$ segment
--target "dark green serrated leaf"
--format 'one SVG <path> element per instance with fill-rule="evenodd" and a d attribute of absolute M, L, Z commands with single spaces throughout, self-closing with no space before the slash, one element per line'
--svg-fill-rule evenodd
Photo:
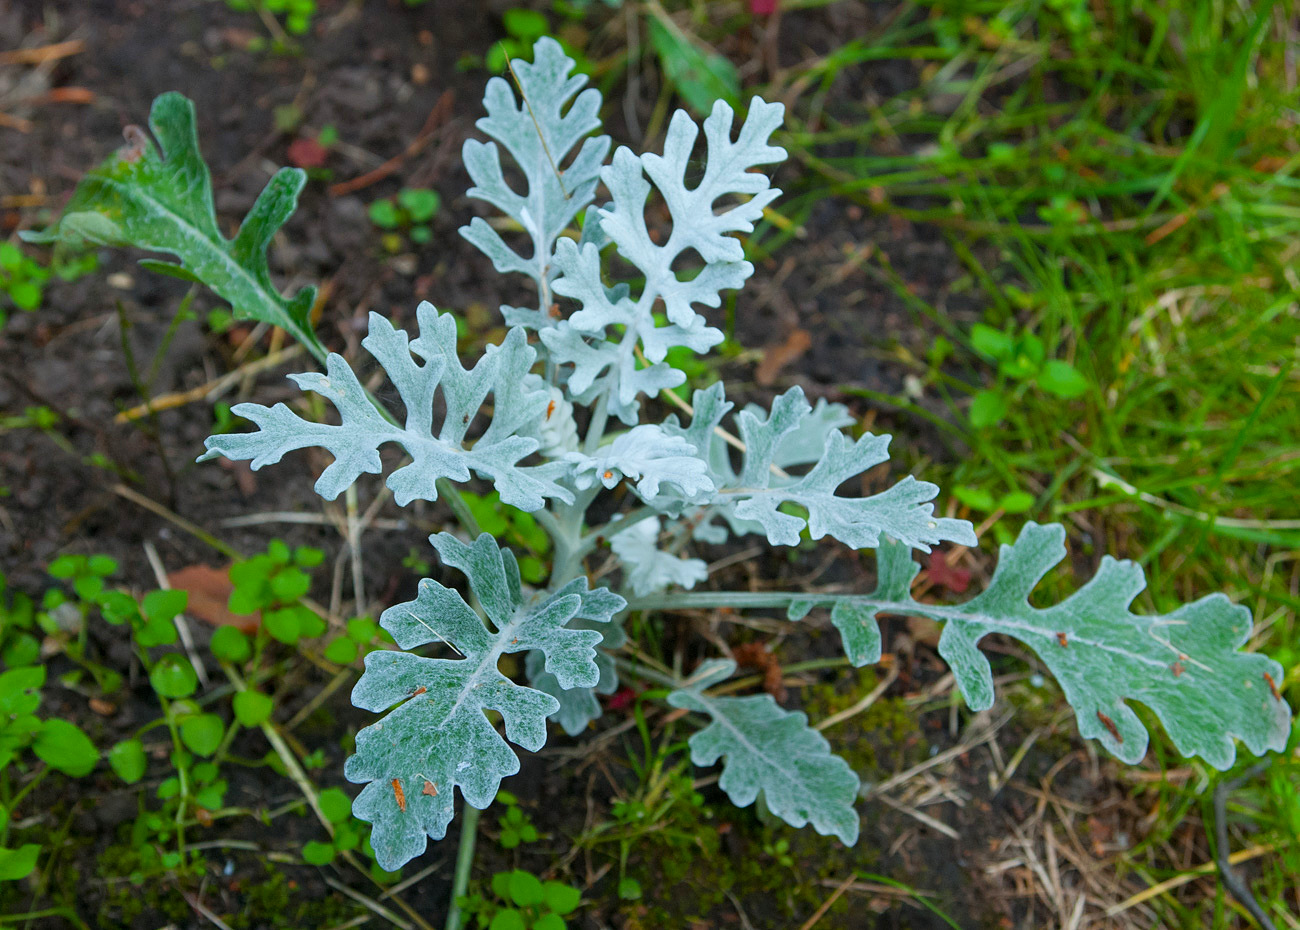
<path fill-rule="evenodd" d="M 308 285 L 286 300 L 272 283 L 265 253 L 272 238 L 293 213 L 307 176 L 301 169 L 283 168 L 275 174 L 255 202 L 232 241 L 221 235 L 215 214 L 210 173 L 199 151 L 194 104 L 174 91 L 154 99 L 149 124 L 162 152 L 137 128 L 128 135 L 128 145 L 84 177 L 54 228 L 24 238 L 37 242 L 85 242 L 117 246 L 128 246 L 175 255 L 182 265 L 170 272 L 179 277 L 200 281 L 232 306 L 236 317 L 261 321 L 283 328 L 323 362 L 326 353 L 311 329 L 310 316 L 317 289 Z M 157 271 L 157 261 L 148 266 Z"/>

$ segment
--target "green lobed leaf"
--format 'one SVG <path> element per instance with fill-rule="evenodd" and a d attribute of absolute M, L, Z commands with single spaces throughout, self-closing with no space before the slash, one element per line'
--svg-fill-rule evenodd
<path fill-rule="evenodd" d="M 505 740 L 534 752 L 546 742 L 545 719 L 557 710 L 558 702 L 547 694 L 511 682 L 496 667 L 503 654 L 537 650 L 544 654 L 544 667 L 564 688 L 591 687 L 599 682 L 595 645 L 602 639 L 598 631 L 565 628 L 569 621 L 584 614 L 588 620 L 623 609 L 623 599 L 603 589 L 588 591 L 583 577 L 557 592 L 530 600 L 524 599 L 515 558 L 484 533 L 469 545 L 444 532 L 430 538 L 445 564 L 463 571 L 491 626 L 486 626 L 458 593 L 428 578 L 420 583 L 416 600 L 390 607 L 379 620 L 403 650 L 439 641 L 453 648 L 458 658 L 436 659 L 380 649 L 365 656 L 366 669 L 351 694 L 354 705 L 378 713 L 397 707 L 357 735 L 356 752 L 345 765 L 348 780 L 366 784 L 352 805 L 355 816 L 374 824 L 371 840 L 379 866 L 391 871 L 424 851 L 428 837 L 442 839 L 454 814 L 454 791 L 458 786 L 466 802 L 482 810 L 496 797 L 502 779 L 518 771 L 518 759 Z M 501 738 L 484 711 L 498 711 L 504 722 L 506 739 Z"/>
<path fill-rule="evenodd" d="M 468 482 L 472 471 L 492 481 L 504 502 L 528 511 L 540 509 L 549 497 L 572 503 L 572 493 L 555 482 L 545 466 L 522 466 L 517 463 L 538 449 L 539 442 L 530 434 L 544 418 L 549 396 L 539 380 L 527 377 L 536 356 L 522 328 L 511 328 L 501 346 L 489 346 L 474 368 L 465 371 L 458 358 L 455 319 L 424 301 L 417 310 L 420 334 L 414 341 L 377 313 L 370 314 L 370 331 L 362 343 L 388 373 L 407 410 L 403 426 L 389 421 L 374 407 L 354 372 L 340 355 L 329 355 L 326 374 L 306 373 L 290 376 L 299 386 L 329 399 L 339 410 L 341 425 L 305 421 L 282 403 L 271 408 L 247 402 L 232 409 L 258 426 L 258 432 L 208 436 L 201 461 L 221 456 L 236 460 L 250 460 L 253 470 L 278 462 L 286 452 L 316 446 L 327 449 L 335 458 L 316 481 L 315 491 L 332 501 L 364 473 L 381 473 L 380 445 L 390 442 L 400 444 L 413 460 L 389 475 L 387 482 L 398 504 L 437 499 L 436 479 Z M 467 448 L 466 433 L 490 392 L 494 399 L 494 414 L 484 433 Z M 434 398 L 440 391 L 446 410 L 440 429 L 434 434 Z M 412 353 L 425 362 L 418 365 Z"/>
<path fill-rule="evenodd" d="M 719 784 L 736 806 L 745 807 L 754 803 L 761 792 L 770 811 L 796 828 L 811 823 L 819 834 L 836 836 L 847 845 L 854 845 L 860 831 L 859 817 L 854 807 L 860 780 L 844 760 L 831 754 L 828 742 L 815 730 L 809 728 L 805 714 L 782 710 L 771 696 L 721 697 L 706 694 L 705 689 L 730 677 L 736 664 L 729 660 L 713 660 L 700 666 L 688 687 L 670 693 L 669 704 L 708 715 L 713 722 L 689 738 L 692 762 L 701 766 L 714 765 L 721 757 L 724 765 Z"/>
<path fill-rule="evenodd" d="M 1095 577 L 1061 603 L 1045 608 L 1032 607 L 1027 598 L 1042 578 L 1065 557 L 1065 527 L 1029 522 L 1014 544 L 1001 546 L 999 562 L 986 591 L 962 605 L 919 604 L 910 597 L 910 586 L 919 569 L 906 547 L 893 543 L 879 549 L 877 590 L 870 595 L 832 598 L 795 596 L 790 608 L 790 619 L 799 619 L 816 603 L 833 603 L 832 620 L 842 634 L 848 655 L 856 666 L 878 661 L 882 650 L 877 618 L 884 614 L 925 616 L 944 623 L 938 651 L 951 666 L 964 699 L 976 711 L 993 705 L 993 671 L 977 643 L 991 632 L 1014 637 L 1032 648 L 1058 681 L 1077 716 L 1080 734 L 1096 739 L 1120 759 L 1133 765 L 1144 757 L 1150 736 L 1129 702 L 1138 702 L 1153 710 L 1182 756 L 1199 756 L 1217 769 L 1227 770 L 1236 759 L 1235 737 L 1256 755 L 1285 747 L 1292 713 L 1276 688 L 1284 679 L 1282 666 L 1265 656 L 1240 651 L 1253 629 L 1249 610 L 1215 593 L 1163 615 L 1136 615 L 1128 607 L 1145 586 L 1144 572 L 1136 563 L 1104 557 Z"/>
<path fill-rule="evenodd" d="M 54 228 L 24 238 L 37 242 L 66 241 L 133 247 L 176 255 L 187 274 L 201 281 L 232 306 L 236 317 L 280 326 L 323 361 L 325 353 L 311 328 L 310 317 L 317 289 L 308 285 L 286 300 L 272 283 L 265 253 L 273 237 L 293 213 L 307 176 L 301 169 L 282 168 L 271 178 L 231 241 L 221 235 L 215 214 L 210 173 L 199 151 L 194 104 L 174 91 L 154 99 L 149 123 L 161 151 L 137 128 L 128 131 L 128 145 L 83 178 Z"/>

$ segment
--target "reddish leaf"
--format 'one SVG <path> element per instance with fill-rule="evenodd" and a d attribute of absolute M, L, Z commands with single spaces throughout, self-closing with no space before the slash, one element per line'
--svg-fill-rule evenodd
<path fill-rule="evenodd" d="M 216 568 L 204 565 L 193 565 L 168 574 L 168 582 L 173 589 L 186 591 L 189 595 L 187 613 L 213 626 L 235 626 L 243 632 L 251 634 L 257 630 L 260 620 L 257 615 L 232 614 L 227 605 L 233 587 L 228 576 L 228 567 Z"/>
<path fill-rule="evenodd" d="M 946 588 L 954 593 L 963 593 L 967 588 L 971 579 L 971 571 L 950 566 L 944 553 L 934 549 L 929 555 L 927 571 L 927 577 L 933 584 Z"/>
<path fill-rule="evenodd" d="M 781 370 L 802 356 L 812 345 L 811 335 L 804 329 L 796 328 L 781 342 L 764 347 L 763 356 L 755 371 L 755 378 L 759 385 L 767 386 L 772 384 Z"/>
<path fill-rule="evenodd" d="M 751 642 L 732 647 L 732 656 L 738 666 L 763 671 L 763 689 L 780 703 L 788 697 L 788 693 L 783 683 L 783 673 L 779 662 L 774 654 L 769 651 L 766 644 L 761 642 Z"/>
<path fill-rule="evenodd" d="M 315 139 L 307 137 L 298 137 L 290 144 L 287 151 L 287 156 L 290 163 L 297 167 L 306 169 L 322 167 L 328 158 L 329 151 Z"/>
<path fill-rule="evenodd" d="M 778 0 L 749 0 L 750 11 L 753 15 L 762 16 L 772 15 L 776 12 L 778 5 Z"/>
<path fill-rule="evenodd" d="M 609 696 L 606 701 L 606 705 L 610 711 L 619 711 L 627 709 L 632 705 L 636 698 L 636 692 L 632 689 L 628 687 L 622 687 Z"/>

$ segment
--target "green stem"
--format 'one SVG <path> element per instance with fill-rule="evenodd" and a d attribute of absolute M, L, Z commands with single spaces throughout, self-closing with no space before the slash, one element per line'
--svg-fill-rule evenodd
<path fill-rule="evenodd" d="M 449 908 L 446 924 L 446 930 L 462 930 L 462 913 L 457 900 L 466 894 L 474 856 L 480 810 L 468 804 L 463 804 L 463 809 L 461 830 L 458 847 Z"/>

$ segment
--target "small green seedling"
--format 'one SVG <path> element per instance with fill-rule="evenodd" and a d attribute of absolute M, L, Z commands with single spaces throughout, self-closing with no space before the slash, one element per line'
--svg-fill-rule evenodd
<path fill-rule="evenodd" d="M 543 881 L 528 871 L 516 870 L 494 874 L 490 884 L 491 898 L 481 895 L 473 895 L 460 899 L 459 904 L 464 912 L 475 915 L 476 925 L 482 930 L 565 930 L 567 924 L 564 918 L 577 909 L 581 902 L 581 892 L 576 888 L 554 881 Z"/>
<path fill-rule="evenodd" d="M 6 295 L 13 306 L 23 311 L 33 311 L 40 307 L 45 285 L 51 275 L 51 271 L 23 253 L 16 245 L 4 241 L 0 246 L 0 294 Z M 0 327 L 4 324 L 3 309 L 0 309 Z"/>
<path fill-rule="evenodd" d="M 497 793 L 496 802 L 505 807 L 505 814 L 497 819 L 500 830 L 499 843 L 503 849 L 513 849 L 524 843 L 535 842 L 538 838 L 538 833 L 529 816 L 520 808 L 518 799 L 510 792 L 503 789 Z"/>
<path fill-rule="evenodd" d="M 324 556 L 323 551 L 309 547 L 302 547 L 292 550 L 280 540 L 271 540 L 267 552 L 231 565 L 230 576 L 233 588 L 227 605 L 233 613 L 242 615 L 261 613 L 262 628 L 273 638 L 287 645 L 295 645 L 299 640 L 318 637 L 326 631 L 325 623 L 318 614 L 300 602 L 310 591 L 311 579 L 307 570 L 320 564 Z"/>
<path fill-rule="evenodd" d="M 971 337 L 972 345 L 980 354 L 997 363 L 998 386 L 980 391 L 974 395 L 969 414 L 972 426 L 979 429 L 995 426 L 1007 416 L 1013 398 L 1032 386 L 1064 399 L 1079 398 L 1091 388 L 1090 382 L 1069 362 L 1058 359 L 1047 359 L 1044 344 L 1040 338 L 1027 330 L 1017 335 L 1000 331 L 980 322 L 973 327 Z"/>
<path fill-rule="evenodd" d="M 226 0 L 227 6 L 235 11 L 261 11 L 267 14 L 284 17 L 284 28 L 291 35 L 299 36 L 307 33 L 317 12 L 317 0 Z"/>
<path fill-rule="evenodd" d="M 386 232 L 382 238 L 385 249 L 390 252 L 402 251 L 403 245 L 402 232 L 415 244 L 426 244 L 432 239 L 432 230 L 428 224 L 439 209 L 441 199 L 435 191 L 427 189 L 403 189 L 394 197 L 374 201 L 369 205 L 368 214 L 373 224 Z"/>

